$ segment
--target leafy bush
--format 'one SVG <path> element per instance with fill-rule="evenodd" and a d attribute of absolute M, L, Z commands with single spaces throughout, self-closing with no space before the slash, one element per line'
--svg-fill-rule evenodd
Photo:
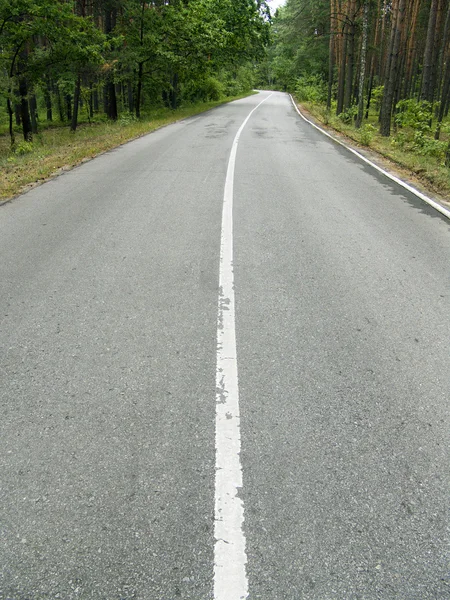
<path fill-rule="evenodd" d="M 201 79 L 188 81 L 183 84 L 182 89 L 182 96 L 183 102 L 189 104 L 198 102 L 217 101 L 221 99 L 225 94 L 225 85 L 218 79 L 212 76 L 208 76 Z"/>
<path fill-rule="evenodd" d="M 224 87 L 223 83 L 214 77 L 208 77 L 205 81 L 203 86 L 204 90 L 205 98 L 203 98 L 207 101 L 219 101 L 224 95 Z"/>
<path fill-rule="evenodd" d="M 134 113 L 128 112 L 128 111 L 121 114 L 118 120 L 119 125 L 123 126 L 127 126 L 137 121 L 137 118 Z"/>
<path fill-rule="evenodd" d="M 445 154 L 446 143 L 435 140 L 430 136 L 431 132 L 431 124 L 433 113 L 433 107 L 431 103 L 427 101 L 418 101 L 414 99 L 401 100 L 397 105 L 397 112 L 395 116 L 395 124 L 403 129 L 396 134 L 394 140 L 394 144 L 403 149 L 408 146 L 410 150 L 419 154 L 429 156 L 433 156 L 442 159 Z"/>
<path fill-rule="evenodd" d="M 34 148 L 32 142 L 25 141 L 22 141 L 18 142 L 14 149 L 15 154 L 20 155 L 24 155 L 32 152 Z"/>
<path fill-rule="evenodd" d="M 395 122 L 398 127 L 410 127 L 416 132 L 420 132 L 423 134 L 429 131 L 432 118 L 432 106 L 430 102 L 426 101 L 417 101 L 413 99 L 405 99 L 397 103 L 396 109 Z"/>
<path fill-rule="evenodd" d="M 374 105 L 376 111 L 379 112 L 381 105 L 384 93 L 384 86 L 377 86 L 372 89 L 371 98 Z"/>
<path fill-rule="evenodd" d="M 376 134 L 376 129 L 374 125 L 367 123 L 361 127 L 359 131 L 360 133 L 360 143 L 366 146 L 369 146 L 373 139 L 375 132 Z"/>
<path fill-rule="evenodd" d="M 245 66 L 240 66 L 237 71 L 234 77 L 228 77 L 225 82 L 226 94 L 230 96 L 234 96 L 242 94 L 247 92 L 253 89 L 254 85 L 254 74 L 253 70 L 249 67 Z"/>
<path fill-rule="evenodd" d="M 417 147 L 416 151 L 420 154 L 426 156 L 432 156 L 442 160 L 444 159 L 447 146 L 447 142 L 440 141 L 429 137 L 423 137 L 421 140 L 421 144 Z"/>
<path fill-rule="evenodd" d="M 358 108 L 355 104 L 338 115 L 339 119 L 343 122 L 347 124 L 351 124 L 355 119 L 358 113 Z"/>
<path fill-rule="evenodd" d="M 327 93 L 326 85 L 322 78 L 318 75 L 306 75 L 308 76 L 303 76 L 297 79 L 295 87 L 295 95 L 300 102 L 305 102 L 322 103 L 326 101 Z"/>

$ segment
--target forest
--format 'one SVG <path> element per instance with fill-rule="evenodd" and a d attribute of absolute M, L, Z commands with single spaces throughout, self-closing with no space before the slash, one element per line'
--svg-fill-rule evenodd
<path fill-rule="evenodd" d="M 323 122 L 396 161 L 446 195 L 450 194 L 450 0 L 289 0 L 273 14 L 268 0 L 0 0 L 0 165 L 8 182 L 4 190 L 0 185 L 0 196 L 8 196 L 25 182 L 47 177 L 60 164 L 73 163 L 148 130 L 149 120 L 159 127 L 155 114 L 175 113 L 181 108 L 248 94 L 255 87 L 287 91 Z M 128 129 L 105 144 L 92 147 L 86 137 L 84 150 L 50 161 L 51 148 L 75 147 L 75 142 L 62 135 L 44 136 L 57 128 L 75 134 L 79 143 L 90 126 L 90 138 L 112 132 L 100 129 L 99 124 L 142 125 L 139 131 Z M 31 173 L 22 155 L 34 153 L 37 168 Z"/>
<path fill-rule="evenodd" d="M 254 0 L 0 0 L 0 93 L 2 97 L 0 118 L 7 127 L 12 148 L 16 147 L 18 134 L 25 144 L 32 142 L 42 123 L 48 124 L 65 123 L 74 133 L 81 117 L 89 122 L 102 118 L 114 121 L 122 115 L 139 120 L 143 112 L 151 107 L 163 106 L 174 109 L 183 104 L 235 95 L 253 88 L 254 63 L 263 52 L 269 38 L 270 12 L 264 1 Z"/>
<path fill-rule="evenodd" d="M 274 42 L 269 52 L 267 71 L 273 87 L 293 92 L 299 101 L 321 108 L 322 117 L 334 125 L 340 123 L 359 132 L 355 139 L 368 146 L 374 138 L 389 138 L 390 148 L 434 159 L 441 166 L 450 167 L 449 125 L 448 118 L 450 103 L 450 0 L 287 0 L 286 5 L 277 12 L 273 23 Z M 448 169 L 445 175 L 448 182 Z"/>

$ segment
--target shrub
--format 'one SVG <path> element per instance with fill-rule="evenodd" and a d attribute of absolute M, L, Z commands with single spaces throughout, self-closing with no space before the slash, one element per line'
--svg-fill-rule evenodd
<path fill-rule="evenodd" d="M 381 105 L 384 93 L 384 86 L 377 86 L 372 89 L 372 92 L 371 97 L 376 111 L 379 112 Z"/>
<path fill-rule="evenodd" d="M 338 115 L 339 119 L 343 122 L 347 124 L 351 124 L 355 119 L 358 113 L 358 107 L 355 105 L 350 107 Z"/>
<path fill-rule="evenodd" d="M 20 155 L 24 155 L 32 152 L 34 148 L 32 142 L 25 141 L 21 141 L 16 144 L 16 145 L 14 149 L 15 154 Z"/>
<path fill-rule="evenodd" d="M 303 76 L 297 79 L 295 87 L 295 95 L 300 102 L 312 102 L 316 104 L 326 102 L 327 92 L 326 85 L 322 78 L 318 75 L 309 75 L 307 76 Z"/>
<path fill-rule="evenodd" d="M 127 126 L 135 122 L 137 122 L 137 118 L 134 113 L 128 112 L 128 111 L 121 114 L 118 120 L 119 125 L 122 126 Z"/>
<path fill-rule="evenodd" d="M 417 101 L 413 99 L 405 99 L 397 103 L 396 108 L 395 122 L 398 127 L 409 127 L 420 133 L 424 134 L 430 130 L 430 125 L 432 118 L 432 106 L 430 102 L 426 101 Z"/>
<path fill-rule="evenodd" d="M 361 127 L 359 131 L 360 133 L 360 143 L 366 146 L 369 146 L 373 139 L 376 129 L 374 125 L 366 123 Z"/>
<path fill-rule="evenodd" d="M 203 86 L 205 98 L 206 101 L 219 101 L 224 95 L 224 87 L 223 83 L 216 78 L 212 77 L 208 77 L 205 81 Z"/>

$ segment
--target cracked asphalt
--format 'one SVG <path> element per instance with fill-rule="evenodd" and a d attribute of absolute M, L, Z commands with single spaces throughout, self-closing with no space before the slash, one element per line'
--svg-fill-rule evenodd
<path fill-rule="evenodd" d="M 5 600 L 164 600 L 213 598 L 215 435 L 215 383 L 219 255 L 223 191 L 231 143 L 246 116 L 268 92 L 263 92 L 158 131 L 105 154 L 0 207 L 0 599 Z M 391 182 L 300 119 L 286 94 L 275 93 L 253 114 L 239 140 L 234 185 L 234 257 L 243 479 L 249 600 L 450 599 L 449 505 L 450 303 L 450 222 L 398 185 Z"/>

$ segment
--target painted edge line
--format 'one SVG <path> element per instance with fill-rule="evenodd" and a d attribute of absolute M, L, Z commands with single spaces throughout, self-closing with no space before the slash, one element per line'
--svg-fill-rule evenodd
<path fill-rule="evenodd" d="M 434 200 L 430 198 L 415 188 L 377 165 L 368 159 L 359 152 L 350 147 L 308 119 L 301 113 L 291 94 L 289 94 L 293 105 L 300 117 L 305 121 L 323 134 L 355 155 L 360 159 L 388 178 L 409 191 L 450 220 L 450 210 L 446 208 Z"/>
<path fill-rule="evenodd" d="M 242 600 L 248 597 L 248 581 L 246 571 L 247 560 L 245 535 L 243 530 L 244 516 L 244 505 L 240 493 L 243 483 L 242 467 L 240 457 L 241 446 L 238 371 L 236 341 L 234 272 L 233 261 L 233 202 L 234 176 L 238 144 L 241 133 L 252 115 L 272 94 L 269 94 L 249 113 L 237 132 L 232 144 L 228 164 L 223 197 L 220 251 L 219 286 L 217 322 L 216 379 L 216 406 L 215 439 L 216 452 L 215 467 L 214 562 L 214 600 Z"/>

